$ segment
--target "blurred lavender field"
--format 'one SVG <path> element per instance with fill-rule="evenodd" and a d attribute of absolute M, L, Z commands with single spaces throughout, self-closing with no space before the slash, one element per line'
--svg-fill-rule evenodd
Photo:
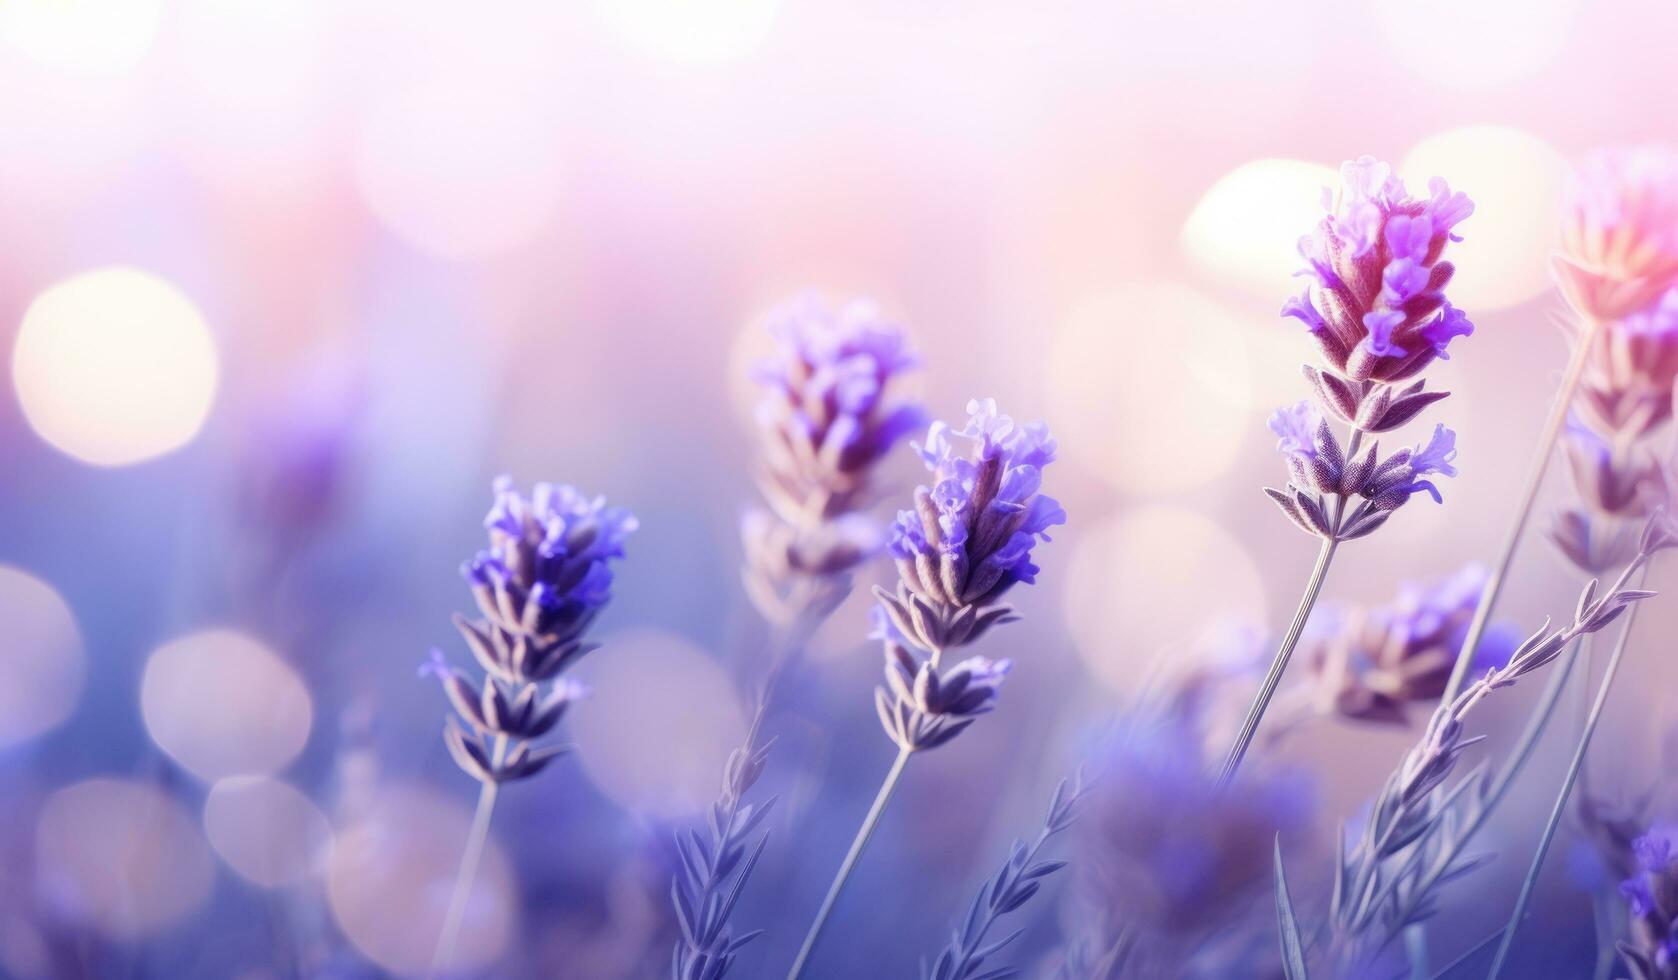
<path fill-rule="evenodd" d="M 452 760 L 430 651 L 482 678 L 450 616 L 479 614 L 459 569 L 483 548 L 494 479 L 572 484 L 636 515 L 585 655 L 565 674 L 587 686 L 545 741 L 572 746 L 537 777 L 502 786 L 448 976 L 612 979 L 671 975 L 679 835 L 703 826 L 778 648 L 798 647 L 760 724 L 773 741 L 751 802 L 776 797 L 766 843 L 729 919 L 746 944 L 728 976 L 784 976 L 895 751 L 873 704 L 882 664 L 870 587 L 899 588 L 891 556 L 869 546 L 840 562 L 855 585 L 804 644 L 762 612 L 740 526 L 766 503 L 763 367 L 787 301 L 871 299 L 881 323 L 902 324 L 918 364 L 892 371 L 892 397 L 960 427 L 973 397 L 1052 428 L 1059 458 L 1041 480 L 1068 516 L 1033 553 L 1038 583 L 1007 592 L 1020 622 L 994 627 L 971 652 L 1014 665 L 992 713 L 909 768 L 804 974 L 814 978 L 919 976 L 1018 838 L 1034 840 L 1063 778 L 1098 776 L 1040 857 L 1069 861 L 988 938 L 1025 930 L 993 963 L 1032 977 L 1282 977 L 1271 863 L 1279 839 L 1301 919 L 1324 918 L 1339 824 L 1355 840 L 1387 775 L 1423 735 L 1473 611 L 1501 541 L 1570 349 L 1552 269 L 1569 169 L 1600 145 L 1672 144 L 1678 6 L 1657 1 L 1303 2 L 810 4 L 783 0 L 594 0 L 579 4 L 216 0 L 0 0 L 0 330 L 9 396 L 0 399 L 0 969 L 3 977 L 338 978 L 428 975 L 480 787 Z M 1297 320 L 1278 317 L 1343 159 L 1386 159 L 1420 199 L 1435 175 L 1472 199 L 1449 296 L 1476 326 L 1427 376 L 1452 398 L 1382 440 L 1387 449 L 1426 441 L 1440 419 L 1455 429 L 1459 474 L 1341 551 L 1247 766 L 1227 793 L 1208 783 L 1294 610 L 1315 549 L 1259 490 L 1289 479 L 1266 418 L 1311 393 L 1299 369 L 1318 355 Z M 1593 977 L 1603 936 L 1628 935 L 1619 880 L 1641 874 L 1633 838 L 1677 820 L 1676 603 L 1648 599 L 1503 976 Z M 1505 925 L 1604 666 L 1606 640 L 1557 698 L 1549 730 L 1469 850 L 1499 857 L 1443 890 L 1426 930 L 1428 977 Z M 1586 578 L 1544 534 L 1581 492 L 1556 460 L 1475 664 L 1489 667 L 1552 615 L 1565 628 Z M 893 434 L 848 515 L 886 526 L 928 476 L 908 443 L 928 441 L 921 424 Z M 1542 676 L 1476 707 L 1462 773 L 1506 754 L 1541 695 Z M 1399 942 L 1359 976 L 1411 976 Z M 1657 560 L 1646 588 L 1678 584 Z"/>

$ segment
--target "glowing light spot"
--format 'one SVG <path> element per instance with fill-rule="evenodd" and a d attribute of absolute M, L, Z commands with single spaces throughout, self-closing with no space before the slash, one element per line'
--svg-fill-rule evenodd
<path fill-rule="evenodd" d="M 1293 277 L 1303 264 L 1296 245 L 1323 217 L 1322 191 L 1339 183 L 1338 172 L 1327 165 L 1284 159 L 1259 159 L 1242 165 L 1214 182 L 1195 206 L 1181 230 L 1180 243 L 1190 260 L 1211 277 L 1247 289 L 1280 307 L 1282 300 L 1300 290 Z"/>
<path fill-rule="evenodd" d="M 1244 440 L 1251 436 L 1251 384 L 1245 326 L 1211 301 L 1183 286 L 1168 284 L 1128 285 L 1080 302 L 1054 339 L 1047 360 L 1048 413 L 1067 455 L 1123 490 L 1151 493 L 1176 491 L 1209 483 L 1230 469 Z"/>
<path fill-rule="evenodd" d="M 212 630 L 192 634 L 160 647 L 149 659 L 142 678 L 141 707 L 146 729 L 159 747 L 199 778 L 211 781 L 234 775 L 272 773 L 289 764 L 306 742 L 312 721 L 312 701 L 301 680 L 288 664 L 254 639 L 233 631 Z"/>
<path fill-rule="evenodd" d="M 677 63 L 713 63 L 738 59 L 764 42 L 773 24 L 780 0 L 595 0 L 593 6 L 598 16 L 627 41 L 651 55 Z"/>
<path fill-rule="evenodd" d="M 1479 88 L 1502 84 L 1537 72 L 1560 53 L 1569 39 L 1582 0 L 1480 0 L 1471 4 L 1447 0 L 1377 0 L 1372 11 L 1392 54 L 1403 65 L 1437 85 L 1455 88 Z"/>
<path fill-rule="evenodd" d="M 339 829 L 329 863 L 327 893 L 333 916 L 347 939 L 366 957 L 393 973 L 415 975 L 429 967 L 434 939 L 440 932 L 470 822 L 468 808 L 421 786 L 397 784 L 383 787 L 354 822 Z M 502 953 L 515 930 L 518 904 L 510 867 L 493 834 L 483 853 L 455 951 L 454 968 L 465 975 L 492 962 Z"/>
<path fill-rule="evenodd" d="M 326 818 L 308 797 L 288 784 L 266 777 L 240 776 L 218 781 L 210 790 L 205 804 L 204 823 L 207 838 L 218 855 L 239 874 L 263 887 L 279 887 L 300 881 L 322 867 L 329 853 L 331 834 Z"/>
<path fill-rule="evenodd" d="M 70 715 L 82 690 L 85 672 L 84 645 L 70 608 L 51 586 L 18 569 L 0 565 L 0 622 L 5 624 L 5 639 L 0 642 L 0 748 L 29 739 L 56 727 Z"/>
<path fill-rule="evenodd" d="M 208 898 L 213 880 L 214 864 L 193 819 L 185 808 L 155 787 L 137 782 L 101 778 L 79 783 L 57 791 L 44 802 L 38 818 L 36 836 L 37 885 L 42 895 L 57 911 L 111 938 L 130 940 L 152 935 L 188 918 Z"/>
<path fill-rule="evenodd" d="M 623 807 L 662 817 L 680 816 L 698 811 L 714 799 L 718 775 L 728 755 L 744 738 L 745 721 L 732 684 L 722 666 L 684 638 L 664 631 L 634 630 L 605 638 L 602 649 L 581 664 L 578 672 L 594 692 L 568 716 L 569 729 L 584 771 L 601 791 Z"/>
<path fill-rule="evenodd" d="M 1399 170 L 1413 193 L 1424 193 L 1429 178 L 1439 176 L 1474 199 L 1475 214 L 1459 228 L 1464 240 L 1451 246 L 1449 256 L 1458 268 L 1449 290 L 1452 302 L 1470 313 L 1514 306 L 1549 290 L 1549 259 L 1558 239 L 1565 164 L 1561 154 L 1539 138 L 1519 130 L 1495 126 L 1472 126 L 1441 132 L 1418 143 L 1405 158 Z"/>
<path fill-rule="evenodd" d="M 1092 671 L 1115 691 L 1134 694 L 1157 657 L 1169 650 L 1210 644 L 1233 624 L 1265 623 L 1265 590 L 1258 569 L 1237 540 L 1218 524 L 1193 511 L 1161 506 L 1134 511 L 1087 528 L 1075 546 L 1065 599 L 1065 612 L 1078 651 Z"/>
<path fill-rule="evenodd" d="M 0 39 L 30 57 L 55 69 L 90 75 L 114 75 L 128 71 L 140 63 L 156 36 L 161 5 L 157 0 L 8 0 L 0 5 Z"/>
<path fill-rule="evenodd" d="M 419 249 L 450 259 L 481 258 L 514 248 L 535 239 L 548 226 L 559 197 L 562 161 L 558 127 L 552 126 L 536 105 L 490 88 L 436 83 L 395 88 L 376 103 L 360 136 L 355 171 L 361 193 L 375 214 L 396 234 Z"/>
<path fill-rule="evenodd" d="M 218 381 L 217 354 L 208 326 L 188 298 L 166 281 L 134 268 L 113 267 L 78 275 L 45 289 L 28 307 L 15 342 L 12 373 L 24 415 L 38 435 L 67 454 L 96 465 L 124 465 L 159 456 L 188 443 L 201 428 L 210 409 Z"/>

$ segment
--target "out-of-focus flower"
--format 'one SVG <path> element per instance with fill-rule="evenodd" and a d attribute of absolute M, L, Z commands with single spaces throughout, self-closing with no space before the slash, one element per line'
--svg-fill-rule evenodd
<path fill-rule="evenodd" d="M 1666 291 L 1656 302 L 1619 320 L 1606 323 L 1589 352 L 1577 402 L 1591 424 L 1621 440 L 1639 439 L 1672 417 L 1674 385 L 1678 378 L 1678 287 Z"/>
<path fill-rule="evenodd" d="M 1425 492 L 1438 503 L 1443 497 L 1429 475 L 1455 476 L 1455 432 L 1438 424 L 1427 441 L 1380 459 L 1378 444 L 1373 444 L 1357 459 L 1349 461 L 1326 421 L 1311 402 L 1303 401 L 1273 412 L 1268 426 L 1279 437 L 1277 447 L 1287 460 L 1291 479 L 1284 490 L 1264 488 L 1280 509 L 1302 529 L 1317 536 L 1343 541 L 1370 534 L 1415 494 Z M 1343 498 L 1332 507 L 1324 498 L 1329 496 Z M 1345 510 L 1352 498 L 1362 498 L 1355 507 Z"/>
<path fill-rule="evenodd" d="M 607 506 L 603 497 L 587 497 L 572 486 L 539 483 L 527 499 L 506 476 L 494 481 L 495 502 L 484 522 L 491 545 L 461 567 L 483 619 L 473 622 L 458 614 L 453 620 L 486 675 L 482 690 L 436 655 L 426 671 L 437 675 L 466 728 L 451 718 L 444 737 L 456 761 L 466 772 L 487 783 L 533 776 L 559 753 L 555 748 L 532 749 L 531 740 L 551 731 L 568 705 L 584 693 L 581 686 L 559 676 L 594 646 L 585 642 L 584 634 L 610 598 L 613 575 L 610 562 L 624 555 L 623 543 L 639 524 L 626 509 Z"/>
<path fill-rule="evenodd" d="M 1413 198 L 1388 164 L 1367 156 L 1342 165 L 1343 186 L 1337 194 L 1325 190 L 1324 205 L 1329 214 L 1298 245 L 1311 281 L 1309 289 L 1283 306 L 1283 315 L 1299 318 L 1310 332 L 1327 364 L 1346 380 L 1359 384 L 1370 381 L 1390 383 L 1412 379 L 1436 358 L 1444 357 L 1452 339 L 1472 333 L 1472 323 L 1446 300 L 1444 292 L 1455 268 L 1442 257 L 1449 243 L 1458 239 L 1452 229 L 1474 211 L 1472 201 L 1435 177 L 1428 198 Z"/>
<path fill-rule="evenodd" d="M 1011 619 L 1011 609 L 998 601 L 1015 583 L 1034 583 L 1038 567 L 1030 560 L 1037 539 L 1048 540 L 1048 528 L 1064 523 L 1067 515 L 1058 502 L 1040 492 L 1042 469 L 1055 459 L 1055 444 L 1043 423 L 1020 425 L 998 411 L 994 399 L 969 401 L 969 420 L 961 430 L 934 421 L 923 444 L 915 448 L 933 475 L 931 486 L 917 486 L 914 495 L 915 509 L 900 512 L 887 540 L 901 577 L 895 593 L 876 587 L 875 593 L 892 622 L 909 644 L 933 655 L 933 667 L 943 650 L 977 641 L 991 626 Z"/>
<path fill-rule="evenodd" d="M 1549 531 L 1551 539 L 1577 569 L 1597 576 L 1624 563 L 1636 552 L 1637 528 L 1657 507 L 1667 504 L 1671 498 L 1671 475 L 1652 452 L 1642 446 L 1640 437 L 1620 438 L 1611 442 L 1577 417 L 1570 417 L 1564 444 L 1579 502 L 1558 511 Z"/>
<path fill-rule="evenodd" d="M 1671 980 L 1678 977 L 1678 855 L 1674 855 L 1674 842 L 1678 840 L 1678 828 L 1656 827 L 1633 842 L 1632 849 L 1637 869 L 1619 887 L 1627 902 L 1630 919 L 1630 939 L 1619 946 L 1622 957 L 1631 969 L 1633 980 Z"/>
<path fill-rule="evenodd" d="M 1263 899 L 1270 891 L 1271 852 L 1279 836 L 1284 847 L 1296 846 L 1308 833 L 1316 801 L 1305 775 L 1292 771 L 1240 778 L 1220 789 L 1210 775 L 1199 718 L 1142 708 L 1116 732 L 1093 768 L 1090 794 L 1078 826 L 1077 860 L 1086 912 L 1104 921 L 1091 924 L 1094 934 L 1112 937 L 1128 931 L 1143 944 L 1131 954 L 1147 963 L 1136 975 L 1182 975 L 1177 957 L 1187 958 L 1200 943 L 1219 933 L 1248 926 L 1274 929 L 1273 917 Z"/>
<path fill-rule="evenodd" d="M 1665 148 L 1641 147 L 1597 151 L 1586 158 L 1573 175 L 1568 188 L 1561 249 L 1555 266 L 1565 296 L 1579 314 L 1600 322 L 1617 320 L 1643 309 L 1678 279 L 1678 155 Z"/>
<path fill-rule="evenodd" d="M 1457 571 L 1428 584 L 1406 584 L 1391 604 L 1369 609 L 1338 610 L 1331 607 L 1318 612 L 1300 645 L 1312 674 L 1312 690 L 1318 710 L 1360 720 L 1404 723 L 1407 705 L 1441 697 L 1487 579 L 1484 567 L 1471 563 Z M 1502 666 L 1520 638 L 1507 630 L 1493 628 L 1476 649 L 1477 667 Z"/>
<path fill-rule="evenodd" d="M 920 364 L 900 326 L 880 318 L 872 305 L 858 300 L 836 311 L 811 295 L 781 306 L 771 317 L 770 329 L 777 349 L 754 373 L 764 392 L 756 410 L 762 468 L 759 483 L 769 509 L 749 512 L 741 523 L 746 556 L 745 582 L 751 600 L 770 621 L 784 626 L 828 612 L 848 593 L 850 572 L 881 549 L 885 537 L 876 523 L 861 512 L 876 500 L 875 474 L 879 463 L 902 438 L 925 423 L 921 405 L 901 395 L 901 376 Z"/>

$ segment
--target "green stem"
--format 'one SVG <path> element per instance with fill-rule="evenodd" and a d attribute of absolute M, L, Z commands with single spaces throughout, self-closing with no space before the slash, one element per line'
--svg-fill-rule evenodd
<path fill-rule="evenodd" d="M 882 815 L 893 794 L 912 752 L 908 749 L 900 748 L 899 752 L 838 871 L 805 938 L 795 961 L 787 975 L 787 980 L 797 980 L 802 974 L 843 888 L 875 830 Z"/>
<path fill-rule="evenodd" d="M 1524 917 L 1550 845 L 1562 819 L 1568 799 L 1577 780 L 1631 635 L 1640 604 L 1636 604 L 1625 613 L 1625 621 L 1607 665 L 1562 785 L 1554 803 L 1534 856 L 1509 919 L 1487 980 L 1496 980 L 1511 949 L 1519 924 Z M 1639 586 L 1646 577 L 1647 566 L 1639 572 Z"/>
<path fill-rule="evenodd" d="M 1514 519 L 1508 528 L 1493 571 L 1487 580 L 1443 695 L 1446 704 L 1461 691 L 1478 646 L 1484 635 L 1530 515 L 1584 369 L 1588 354 L 1599 331 L 1596 321 L 1587 319 L 1573 351 L 1530 464 L 1520 503 L 1514 512 Z"/>

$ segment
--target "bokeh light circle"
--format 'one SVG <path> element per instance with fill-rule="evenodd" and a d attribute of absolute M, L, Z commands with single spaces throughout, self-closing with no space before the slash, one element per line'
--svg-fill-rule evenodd
<path fill-rule="evenodd" d="M 780 0 L 594 0 L 593 7 L 602 21 L 632 45 L 650 55 L 676 63 L 701 64 L 729 61 L 746 55 L 768 38 Z"/>
<path fill-rule="evenodd" d="M 135 68 L 143 59 L 156 37 L 162 4 L 159 0 L 6 0 L 0 4 L 0 41 L 51 68 L 87 75 L 117 75 Z"/>
<path fill-rule="evenodd" d="M 41 805 L 36 832 L 37 889 L 59 912 L 113 939 L 132 940 L 153 935 L 189 918 L 210 895 L 215 865 L 190 812 L 155 786 L 132 781 L 102 778 L 78 783 L 55 792 Z"/>
<path fill-rule="evenodd" d="M 219 377 L 217 353 L 209 327 L 193 303 L 173 285 L 155 275 L 130 267 L 110 267 L 78 275 L 47 288 L 28 307 L 15 341 L 12 372 L 23 414 L 37 434 L 60 450 L 89 463 L 112 466 L 138 462 L 164 454 L 189 442 L 200 430 L 211 408 Z"/>
<path fill-rule="evenodd" d="M 236 873 L 263 887 L 279 887 L 300 881 L 322 868 L 330 850 L 331 832 L 325 816 L 307 796 L 290 785 L 265 776 L 237 776 L 218 781 L 207 795 L 204 812 L 204 830 L 213 849 Z"/>
<path fill-rule="evenodd" d="M 682 636 L 659 630 L 631 630 L 604 638 L 602 649 L 581 663 L 577 674 L 593 689 L 590 698 L 572 709 L 567 722 L 581 765 L 592 782 L 608 797 L 628 809 L 664 818 L 696 813 L 714 799 L 718 779 L 729 753 L 743 741 L 746 723 L 736 692 L 722 666 Z"/>
<path fill-rule="evenodd" d="M 302 681 L 290 665 L 253 638 L 230 630 L 209 630 L 182 637 L 159 648 L 149 657 L 141 683 L 141 709 L 147 731 L 160 748 L 198 777 L 209 782 L 233 775 L 270 773 L 285 767 L 303 749 L 312 723 L 313 703 Z"/>
<path fill-rule="evenodd" d="M 429 967 L 435 938 L 440 932 L 471 820 L 468 808 L 425 787 L 400 783 L 384 786 L 350 824 L 339 827 L 328 864 L 327 895 L 335 921 L 354 948 L 385 969 L 401 975 L 419 975 Z M 464 974 L 485 966 L 502 954 L 515 931 L 518 905 L 511 868 L 492 833 L 481 858 L 453 960 L 454 969 Z"/>
<path fill-rule="evenodd" d="M 1293 277 L 1303 264 L 1296 245 L 1323 218 L 1322 192 L 1339 184 L 1338 173 L 1328 165 L 1288 159 L 1260 159 L 1241 165 L 1216 181 L 1202 196 L 1188 216 L 1180 235 L 1180 244 L 1191 261 L 1211 278 L 1247 289 L 1255 295 L 1272 300 L 1279 309 L 1281 299 L 1300 290 Z"/>
<path fill-rule="evenodd" d="M 1558 239 L 1566 164 L 1559 152 L 1539 138 L 1520 130 L 1497 126 L 1470 126 L 1438 133 L 1419 142 L 1405 158 L 1399 170 L 1413 194 L 1424 193 L 1429 178 L 1439 176 L 1474 199 L 1475 213 L 1457 230 L 1464 240 L 1451 246 L 1448 256 L 1458 268 L 1449 289 L 1453 304 L 1470 313 L 1513 306 L 1546 292 L 1550 286 L 1548 262 Z"/>
<path fill-rule="evenodd" d="M 86 671 L 83 641 L 70 608 L 52 587 L 19 569 L 0 565 L 0 623 L 4 623 L 5 635 L 0 641 L 0 748 L 29 739 L 54 728 L 69 716 L 80 696 Z"/>
<path fill-rule="evenodd" d="M 1055 420 L 1059 442 L 1068 456 L 1120 489 L 1141 493 L 1165 493 L 1205 485 L 1230 470 L 1244 440 L 1250 437 L 1251 382 L 1245 325 L 1208 299 L 1182 285 L 1163 283 L 1155 285 L 1126 285 L 1079 302 L 1052 341 L 1047 360 L 1048 417 Z"/>
<path fill-rule="evenodd" d="M 1266 619 L 1266 591 L 1257 566 L 1235 537 L 1203 514 L 1177 507 L 1159 506 L 1132 511 L 1087 527 L 1075 543 L 1064 596 L 1065 612 L 1076 648 L 1094 675 L 1118 693 L 1134 694 L 1152 663 L 1171 650 L 1207 646 L 1232 624 L 1263 624 Z"/>
<path fill-rule="evenodd" d="M 1568 41 L 1583 0 L 1377 0 L 1372 9 L 1380 32 L 1396 60 L 1434 84 L 1454 88 L 1482 88 L 1503 84 L 1537 72 L 1558 56 Z"/>
<path fill-rule="evenodd" d="M 563 164 L 559 133 L 536 104 L 489 86 L 438 83 L 397 86 L 375 100 L 358 141 L 354 174 L 363 197 L 376 216 L 399 237 L 420 250 L 449 259 L 481 259 L 528 243 L 547 229 L 559 198 Z"/>

